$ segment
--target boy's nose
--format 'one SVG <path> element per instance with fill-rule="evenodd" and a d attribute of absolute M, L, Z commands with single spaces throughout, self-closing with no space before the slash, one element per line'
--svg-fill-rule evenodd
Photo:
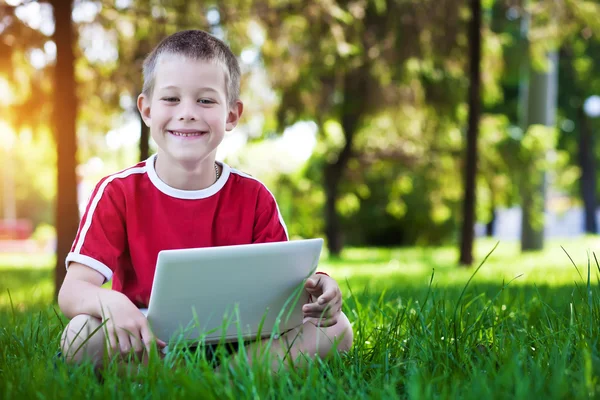
<path fill-rule="evenodd" d="M 181 104 L 178 121 L 184 121 L 188 120 L 190 121 L 194 121 L 198 118 L 196 109 L 195 104 L 191 105 L 187 104 Z"/>

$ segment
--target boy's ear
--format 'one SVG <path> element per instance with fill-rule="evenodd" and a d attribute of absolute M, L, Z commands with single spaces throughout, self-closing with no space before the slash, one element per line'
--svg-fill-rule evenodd
<path fill-rule="evenodd" d="M 243 112 L 243 103 L 239 100 L 237 100 L 234 106 L 229 107 L 229 109 L 226 124 L 226 130 L 229 131 L 233 130 L 237 125 Z"/>
<path fill-rule="evenodd" d="M 150 127 L 151 118 L 150 115 L 150 107 L 151 103 L 149 98 L 145 95 L 143 93 L 138 96 L 137 101 L 137 106 L 143 120 L 145 124 L 149 127 Z"/>

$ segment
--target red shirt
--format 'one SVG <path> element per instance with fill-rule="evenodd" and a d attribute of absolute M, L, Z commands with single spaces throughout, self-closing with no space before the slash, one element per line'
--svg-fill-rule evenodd
<path fill-rule="evenodd" d="M 155 172 L 153 155 L 146 161 L 104 178 L 98 183 L 91 196 L 71 250 L 66 259 L 67 269 L 70 262 L 77 262 L 97 270 L 108 280 L 113 279 L 112 288 L 125 294 L 137 307 L 147 307 L 155 271 L 157 257 L 160 250 L 204 247 L 282 241 L 288 240 L 287 230 L 273 195 L 261 182 L 224 164 L 221 176 L 216 183 L 204 190 L 188 191 L 175 189 L 162 182 Z"/>

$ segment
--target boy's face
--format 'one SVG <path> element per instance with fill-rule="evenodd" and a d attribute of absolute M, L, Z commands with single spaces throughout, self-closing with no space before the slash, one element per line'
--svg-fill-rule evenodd
<path fill-rule="evenodd" d="M 196 164 L 208 159 L 213 163 L 217 147 L 223 139 L 225 131 L 230 131 L 236 126 L 243 109 L 242 103 L 238 101 L 235 106 L 230 108 L 227 101 L 225 73 L 222 66 L 216 63 L 189 59 L 179 56 L 165 55 L 160 58 L 155 70 L 154 90 L 150 99 L 141 94 L 138 99 L 138 107 L 144 121 L 150 128 L 152 137 L 158 146 L 159 156 L 164 156 L 172 162 Z"/>

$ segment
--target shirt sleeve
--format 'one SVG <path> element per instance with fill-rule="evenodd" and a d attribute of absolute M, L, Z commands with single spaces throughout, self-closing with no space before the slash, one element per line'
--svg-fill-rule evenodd
<path fill-rule="evenodd" d="M 263 185 L 262 185 L 259 191 L 256 211 L 254 223 L 253 238 L 253 243 L 260 243 L 284 241 L 289 240 L 286 226 L 284 222 L 275 199 L 271 192 Z"/>
<path fill-rule="evenodd" d="M 93 192 L 80 223 L 77 235 L 71 249 L 66 259 L 66 268 L 72 262 L 77 262 L 92 268 L 102 274 L 106 281 L 110 280 L 126 251 L 126 235 L 124 214 L 125 202 L 123 196 L 115 186 L 110 184 L 111 178 L 106 178 L 97 185 Z"/>

